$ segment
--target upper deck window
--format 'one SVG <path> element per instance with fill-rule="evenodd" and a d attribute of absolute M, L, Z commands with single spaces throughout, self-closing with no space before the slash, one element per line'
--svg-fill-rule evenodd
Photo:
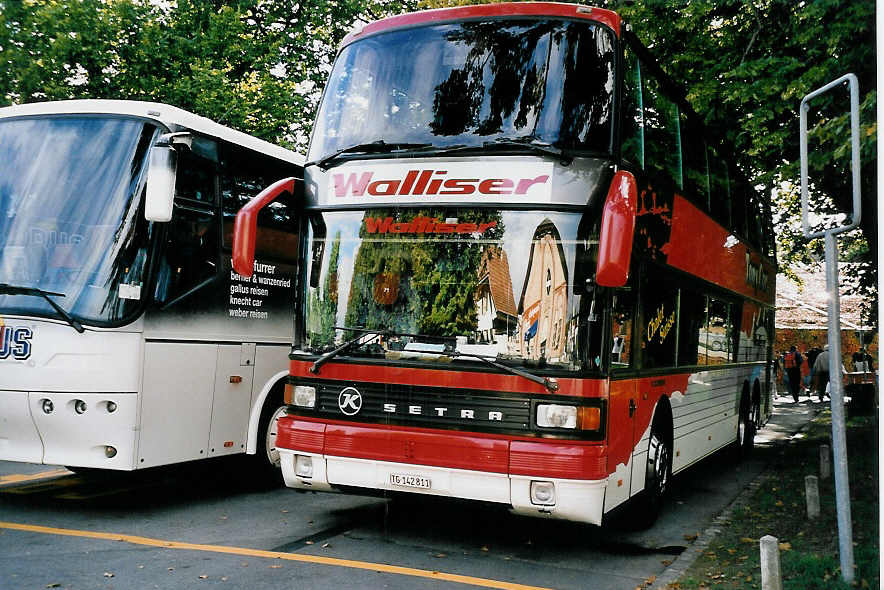
<path fill-rule="evenodd" d="M 406 29 L 371 36 L 345 47 L 337 59 L 319 111 L 309 155 L 312 161 L 355 145 L 380 141 L 389 144 L 429 144 L 433 146 L 482 146 L 484 142 L 500 139 L 532 139 L 564 149 L 601 153 L 610 152 L 614 71 L 614 36 L 607 28 L 588 22 L 520 20 L 486 20 L 444 24 Z"/>

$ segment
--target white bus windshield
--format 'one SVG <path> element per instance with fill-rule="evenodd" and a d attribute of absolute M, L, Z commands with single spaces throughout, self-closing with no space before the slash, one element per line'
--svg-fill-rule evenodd
<path fill-rule="evenodd" d="M 375 35 L 346 46 L 338 56 L 319 111 L 308 158 L 317 162 L 341 150 L 376 143 L 409 147 L 481 147 L 497 140 L 526 140 L 562 149 L 604 154 L 610 152 L 614 71 L 614 43 L 612 33 L 601 25 L 583 22 L 514 20 L 490 20 L 425 26 Z"/>
<path fill-rule="evenodd" d="M 156 127 L 139 120 L 99 116 L 62 116 L 0 120 L 0 284 L 17 287 L 0 296 L 0 314 L 59 316 L 44 296 L 21 293 L 27 288 L 51 293 L 54 301 L 76 319 L 101 326 L 117 323 L 138 309 L 143 296 L 147 256 L 147 225 L 139 208 L 145 173 L 145 162 Z"/>
<path fill-rule="evenodd" d="M 385 336 L 349 350 L 348 354 L 442 362 L 475 354 L 521 366 L 557 368 L 566 371 L 583 369 L 581 339 L 586 342 L 585 330 L 579 326 L 579 317 L 587 318 L 591 298 L 573 287 L 580 213 L 459 208 L 379 209 L 356 212 L 325 212 L 314 218 L 308 243 L 311 249 L 306 310 L 306 352 L 325 353 L 364 330 L 385 332 Z"/>

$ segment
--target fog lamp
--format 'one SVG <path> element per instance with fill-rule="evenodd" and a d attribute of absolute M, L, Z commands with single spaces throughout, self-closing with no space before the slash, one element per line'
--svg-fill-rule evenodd
<path fill-rule="evenodd" d="M 296 455 L 295 472 L 297 476 L 305 478 L 311 478 L 313 474 L 312 456 Z"/>
<path fill-rule="evenodd" d="M 53 412 L 54 406 L 52 401 L 48 399 L 43 399 L 42 402 L 42 410 L 43 410 L 45 414 L 49 414 Z"/>
<path fill-rule="evenodd" d="M 532 481 L 530 487 L 531 502 L 536 505 L 552 506 L 556 504 L 555 490 L 555 486 L 553 482 L 545 481 Z"/>
<path fill-rule="evenodd" d="M 86 404 L 83 400 L 75 400 L 74 405 L 75 412 L 78 414 L 82 414 L 86 412 L 87 408 Z"/>
<path fill-rule="evenodd" d="M 117 449 L 113 446 L 107 445 L 105 448 L 105 453 L 107 458 L 111 458 L 115 457 L 117 453 Z"/>
<path fill-rule="evenodd" d="M 114 402 L 110 401 L 108 402 L 107 403 L 106 408 L 108 413 L 112 413 L 115 412 L 117 408 L 117 404 Z"/>
<path fill-rule="evenodd" d="M 313 408 L 315 407 L 316 399 L 316 391 L 315 387 L 309 386 L 295 386 L 293 394 L 293 404 L 298 407 Z"/>

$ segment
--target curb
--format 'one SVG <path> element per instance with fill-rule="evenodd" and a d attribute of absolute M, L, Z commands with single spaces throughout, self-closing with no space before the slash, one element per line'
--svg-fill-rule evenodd
<path fill-rule="evenodd" d="M 653 590 L 668 590 L 668 586 L 679 579 L 695 562 L 700 555 L 705 551 L 723 527 L 728 524 L 733 513 L 737 509 L 745 505 L 750 497 L 758 490 L 771 473 L 772 469 L 766 466 L 762 472 L 743 489 L 732 502 L 725 507 L 720 514 L 713 519 L 712 525 L 701 532 L 693 543 L 674 560 L 654 582 Z M 805 430 L 814 419 L 821 413 L 822 409 L 814 409 L 808 421 L 792 434 L 793 436 Z"/>

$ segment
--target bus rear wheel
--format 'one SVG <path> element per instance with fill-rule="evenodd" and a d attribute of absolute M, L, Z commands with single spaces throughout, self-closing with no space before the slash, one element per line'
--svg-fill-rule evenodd
<path fill-rule="evenodd" d="M 756 431 L 756 425 L 760 415 L 760 408 L 755 404 L 750 403 L 749 396 L 744 394 L 741 398 L 740 407 L 738 417 L 736 447 L 736 453 L 739 460 L 748 457 L 751 453 L 754 447 L 754 439 Z"/>

